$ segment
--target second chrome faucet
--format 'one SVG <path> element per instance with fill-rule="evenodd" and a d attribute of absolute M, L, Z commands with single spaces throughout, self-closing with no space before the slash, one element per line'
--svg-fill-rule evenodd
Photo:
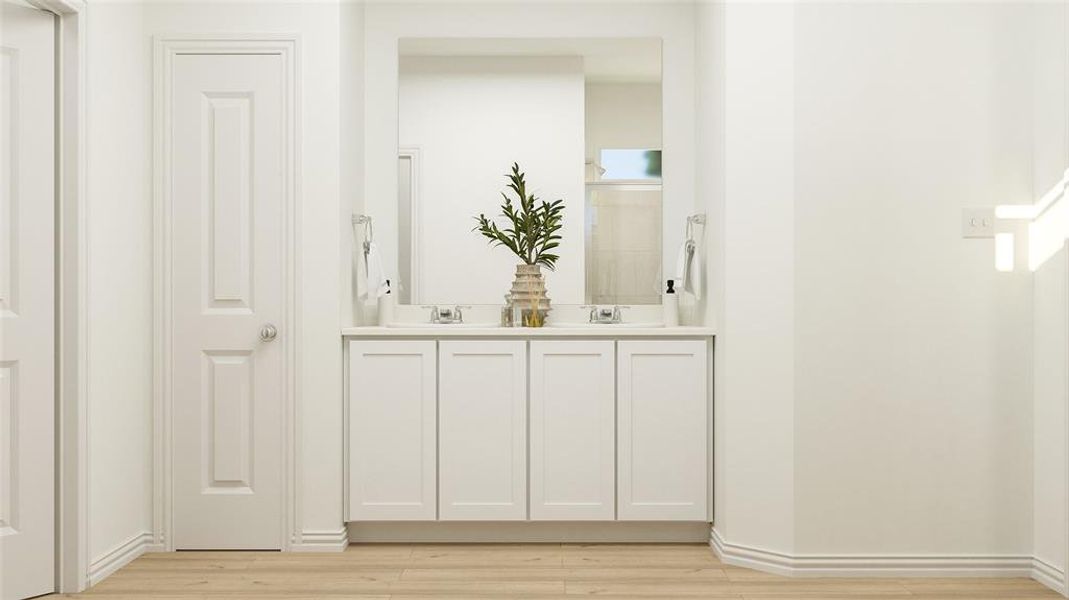
<path fill-rule="evenodd" d="M 627 309 L 631 306 L 615 305 L 611 307 L 606 306 L 588 305 L 579 307 L 583 309 L 589 309 L 588 323 L 595 324 L 618 324 L 622 323 L 622 309 Z"/>
<path fill-rule="evenodd" d="M 452 308 L 444 307 L 440 307 L 436 305 L 421 307 L 430 310 L 430 323 L 435 324 L 463 324 L 463 311 L 472 307 L 468 306 L 457 305 Z"/>

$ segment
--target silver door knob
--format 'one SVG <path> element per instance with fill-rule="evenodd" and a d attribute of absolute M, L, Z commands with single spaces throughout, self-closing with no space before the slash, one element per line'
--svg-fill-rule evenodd
<path fill-rule="evenodd" d="M 263 326 L 260 331 L 260 337 L 261 341 L 265 342 L 269 342 L 274 340 L 278 336 L 278 331 L 275 325 L 268 323 Z"/>

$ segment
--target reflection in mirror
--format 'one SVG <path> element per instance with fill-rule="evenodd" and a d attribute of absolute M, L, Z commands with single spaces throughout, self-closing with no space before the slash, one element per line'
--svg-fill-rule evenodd
<path fill-rule="evenodd" d="M 661 188 L 659 184 L 648 184 L 633 182 L 587 183 L 587 207 L 586 304 L 656 304 L 660 302 L 661 256 Z"/>
<path fill-rule="evenodd" d="M 593 167 L 587 171 L 586 196 L 586 304 L 660 304 L 662 252 L 661 129 L 661 87 L 659 79 L 651 82 L 648 77 L 632 77 L 625 81 L 588 81 L 586 88 L 586 154 Z"/>
<path fill-rule="evenodd" d="M 599 166 L 600 180 L 661 180 L 661 150 L 628 148 L 630 149 L 601 149 Z"/>
<path fill-rule="evenodd" d="M 399 152 L 398 171 L 398 217 L 400 223 L 411 224 L 412 220 L 412 211 L 413 189 L 416 184 L 415 170 L 415 155 L 411 152 L 405 152 L 402 148 Z M 399 227 L 398 244 L 398 280 L 405 283 L 399 286 L 397 302 L 401 304 L 411 304 L 412 290 L 415 281 L 412 274 L 412 248 L 414 243 L 413 232 L 410 226 Z"/>
<path fill-rule="evenodd" d="M 505 175 L 515 161 L 525 173 L 529 188 L 542 201 L 565 200 L 557 270 L 546 274 L 546 285 L 553 304 L 660 304 L 662 282 L 661 101 L 661 41 L 656 39 L 417 39 L 400 40 L 398 91 L 398 300 L 406 304 L 501 304 L 513 278 L 517 259 L 508 250 L 490 248 L 483 237 L 472 231 L 476 214 L 497 215 L 507 183 Z"/>

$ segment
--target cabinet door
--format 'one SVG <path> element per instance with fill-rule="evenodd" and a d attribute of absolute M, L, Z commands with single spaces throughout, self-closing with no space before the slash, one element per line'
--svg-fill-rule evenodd
<path fill-rule="evenodd" d="M 436 357 L 434 341 L 352 341 L 349 346 L 349 418 L 350 520 L 434 520 L 436 516 Z"/>
<path fill-rule="evenodd" d="M 522 341 L 489 341 L 440 341 L 439 420 L 440 439 L 439 450 L 440 520 L 521 520 L 526 518 L 526 343 Z"/>
<path fill-rule="evenodd" d="M 530 462 L 531 504 L 530 515 L 532 520 L 612 520 L 615 515 L 615 406 L 614 341 L 567 340 L 563 341 L 532 341 L 530 368 Z"/>
<path fill-rule="evenodd" d="M 701 340 L 658 341 L 620 341 L 618 347 L 618 463 L 618 519 L 623 520 L 708 520 L 707 499 L 708 456 L 707 385 L 706 342 Z"/>

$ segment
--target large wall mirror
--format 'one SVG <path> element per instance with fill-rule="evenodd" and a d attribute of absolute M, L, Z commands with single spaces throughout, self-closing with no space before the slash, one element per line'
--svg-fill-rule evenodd
<path fill-rule="evenodd" d="M 498 215 L 511 164 L 518 163 L 532 191 L 542 200 L 565 200 L 558 266 L 546 275 L 550 299 L 557 304 L 659 304 L 663 289 L 662 102 L 661 40 L 648 38 L 546 39 L 470 39 L 404 38 L 399 41 L 398 80 L 397 292 L 403 304 L 502 304 L 518 261 L 506 248 L 493 248 L 473 230 L 476 214 Z"/>

